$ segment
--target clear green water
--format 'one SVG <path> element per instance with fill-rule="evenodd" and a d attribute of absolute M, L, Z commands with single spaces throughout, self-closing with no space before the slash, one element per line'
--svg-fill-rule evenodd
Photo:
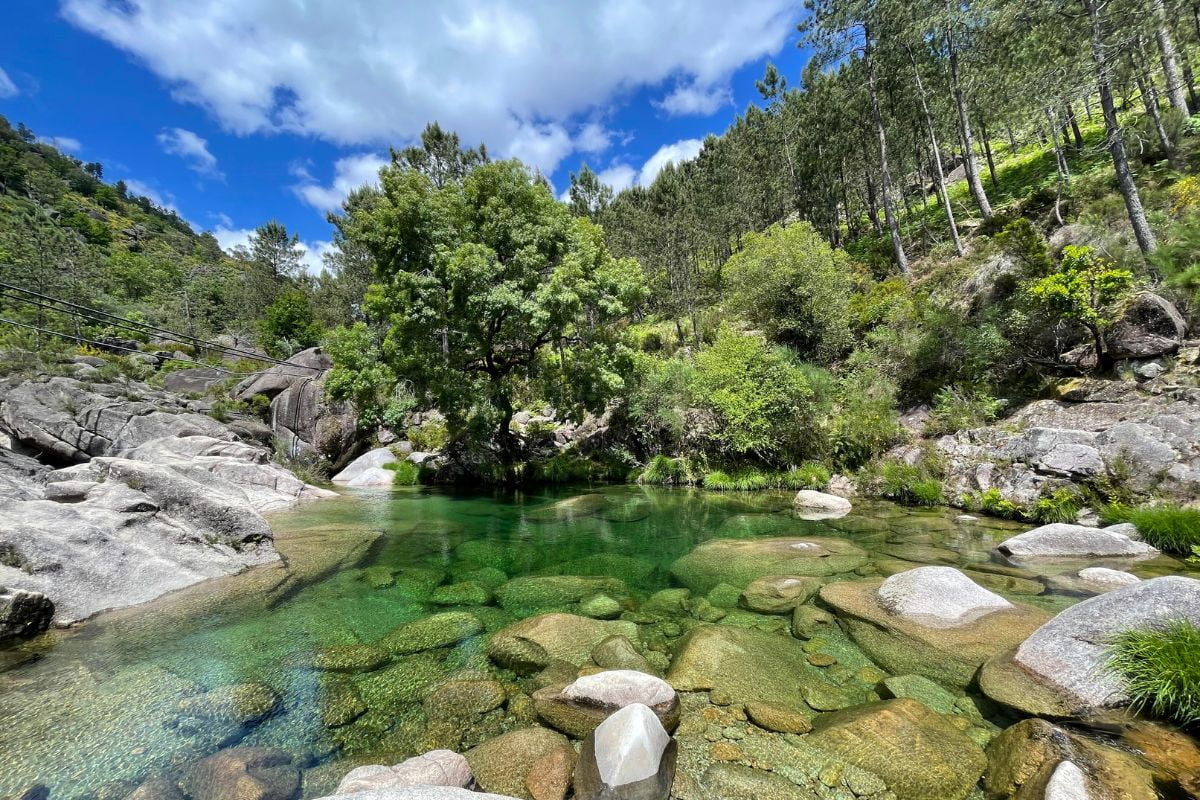
<path fill-rule="evenodd" d="M 324 647 L 376 641 L 399 625 L 447 609 L 427 603 L 430 584 L 453 581 L 482 568 L 500 569 L 506 578 L 538 574 L 608 575 L 624 579 L 635 602 L 672 585 L 670 563 L 707 539 L 795 535 L 841 535 L 871 552 L 874 563 L 860 572 L 873 576 L 922 563 L 943 563 L 1041 580 L 1052 587 L 1038 596 L 1012 596 L 1056 611 L 1082 598 L 1046 577 L 992 563 L 991 549 L 1019 526 L 993 520 L 959 521 L 951 510 L 922 511 L 879 503 L 859 503 L 850 517 L 808 522 L 792 515 L 790 494 L 733 495 L 616 486 L 591 492 L 464 494 L 420 489 L 364 494 L 310 505 L 273 519 L 284 563 L 190 589 L 136 609 L 109 614 L 71 631 L 55 632 L 0 654 L 0 796 L 17 794 L 38 783 L 50 788 L 52 798 L 122 798 L 148 776 L 182 774 L 196 760 L 231 744 L 274 746 L 289 751 L 305 768 L 303 794 L 310 798 L 330 791 L 340 775 L 356 764 L 396 761 L 435 745 L 466 747 L 521 723 L 500 710 L 447 743 L 446 732 L 429 729 L 420 702 L 431 686 L 462 671 L 489 671 L 511 684 L 520 682 L 487 662 L 481 635 L 449 648 L 402 657 L 375 671 L 347 675 L 314 669 L 313 658 Z M 249 682 L 268 684 L 281 699 L 271 716 L 248 724 L 197 711 L 195 700 L 207 689 Z M 368 709 L 348 725 L 326 726 L 349 683 Z M 475 610 L 491 632 L 517 619 L 509 612 L 492 606 Z M 1179 563 L 1164 559 L 1131 566 L 1146 576 L 1179 570 Z M 376 589 L 368 578 L 396 570 L 395 584 Z M 658 639 L 652 646 L 668 657 L 670 641 Z M 782 626 L 783 618 L 764 618 L 764 626 Z"/>

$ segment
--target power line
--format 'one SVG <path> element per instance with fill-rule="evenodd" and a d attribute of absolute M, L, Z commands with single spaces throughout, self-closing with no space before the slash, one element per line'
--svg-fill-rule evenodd
<path fill-rule="evenodd" d="M 0 287 L 80 310 L 81 313 L 53 307 L 50 309 L 60 313 L 72 314 L 86 318 L 90 313 L 92 321 L 112 324 L 96 317 L 104 317 L 126 324 L 126 330 L 131 325 L 137 327 L 130 329 L 140 333 L 150 332 L 160 334 L 160 338 L 240 356 L 255 360 L 319 372 L 320 368 L 297 364 L 233 347 L 227 347 L 192 336 L 127 318 L 58 298 L 0 281 Z"/>
<path fill-rule="evenodd" d="M 0 316 L 0 323 L 31 330 L 69 340 L 102 348 L 121 350 L 133 353 L 143 353 L 143 351 L 133 348 L 113 344 L 61 332 L 30 324 L 20 322 L 6 318 Z M 188 364 L 195 368 L 206 368 L 227 374 L 233 377 L 248 377 L 263 374 L 259 372 L 239 372 L 216 366 L 209 365 L 189 360 L 170 357 L 164 357 L 159 360 Z M 311 379 L 312 375 L 299 375 L 295 373 L 283 373 L 291 377 Z"/>

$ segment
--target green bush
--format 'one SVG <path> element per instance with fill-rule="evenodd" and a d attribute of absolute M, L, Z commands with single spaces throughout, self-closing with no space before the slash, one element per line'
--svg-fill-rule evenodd
<path fill-rule="evenodd" d="M 440 420 L 432 419 L 426 421 L 419 426 L 415 426 L 408 429 L 406 436 L 415 451 L 428 452 L 435 452 L 443 448 L 449 441 L 449 431 L 445 422 Z"/>
<path fill-rule="evenodd" d="M 660 454 L 653 457 L 638 479 L 640 483 L 655 485 L 684 485 L 693 481 L 690 466 L 686 458 L 673 458 Z"/>
<path fill-rule="evenodd" d="M 298 289 L 282 292 L 266 310 L 261 325 L 261 343 L 270 355 L 279 358 L 286 358 L 301 350 L 315 346 L 321 341 L 323 330 L 317 322 L 307 294 Z"/>
<path fill-rule="evenodd" d="M 952 386 L 942 388 L 936 395 L 931 415 L 925 432 L 933 437 L 987 426 L 994 420 L 1003 406 L 1003 402 L 995 399 L 984 391 L 972 391 Z"/>
<path fill-rule="evenodd" d="M 992 488 L 981 493 L 979 500 L 980 510 L 990 515 L 1007 519 L 1014 519 L 1020 517 L 1020 508 L 1013 502 L 1004 498 L 998 489 Z"/>
<path fill-rule="evenodd" d="M 1107 668 L 1126 681 L 1126 690 L 1136 707 L 1173 720 L 1186 726 L 1200 722 L 1200 629 L 1186 620 L 1177 620 L 1156 629 L 1128 631 L 1118 635 L 1112 642 Z"/>
<path fill-rule="evenodd" d="M 626 410 L 636 433 L 648 450 L 664 450 L 677 453 L 682 444 L 685 431 L 685 412 L 692 404 L 691 387 L 695 380 L 695 368 L 691 363 L 677 358 L 664 359 L 646 354 L 635 354 Z"/>
<path fill-rule="evenodd" d="M 393 486 L 412 486 L 420 484 L 420 468 L 415 464 L 409 461 L 396 461 L 383 466 L 394 473 L 393 480 Z"/>
<path fill-rule="evenodd" d="M 1106 523 L 1129 522 L 1135 525 L 1139 533 L 1146 542 L 1165 552 L 1186 555 L 1192 552 L 1193 547 L 1200 546 L 1200 510 L 1169 505 L 1160 505 L 1131 508 L 1118 504 L 1105 507 L 1103 515 Z"/>
<path fill-rule="evenodd" d="M 823 490 L 828 487 L 831 477 L 829 471 L 824 465 L 814 462 L 808 462 L 790 470 L 782 475 L 780 481 L 780 488 L 795 489 Z"/>
<path fill-rule="evenodd" d="M 873 368 L 862 368 L 854 371 L 839 383 L 834 409 L 830 421 L 830 455 L 837 466 L 850 470 L 857 468 L 877 457 L 899 441 L 902 433 L 898 421 L 895 384 L 884 374 Z"/>
<path fill-rule="evenodd" d="M 881 496 L 906 505 L 929 506 L 941 505 L 945 503 L 944 492 L 940 481 L 929 474 L 927 470 L 917 465 L 912 465 L 897 461 L 887 461 L 879 469 L 879 492 Z"/>
<path fill-rule="evenodd" d="M 745 469 L 730 473 L 720 470 L 707 473 L 703 480 L 703 484 L 706 489 L 717 491 L 756 491 L 770 488 L 771 483 L 767 474 L 755 469 Z"/>
<path fill-rule="evenodd" d="M 1029 515 L 1033 520 L 1043 523 L 1071 523 L 1075 522 L 1083 505 L 1083 500 L 1077 492 L 1070 488 L 1063 487 L 1039 498 L 1034 504 L 1030 511 Z"/>

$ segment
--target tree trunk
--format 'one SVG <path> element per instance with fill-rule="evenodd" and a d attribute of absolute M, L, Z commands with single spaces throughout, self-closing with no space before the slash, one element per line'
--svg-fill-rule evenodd
<path fill-rule="evenodd" d="M 918 95 L 929 133 L 931 150 L 933 157 L 937 191 L 944 209 L 957 254 L 961 257 L 965 252 L 957 226 L 945 181 L 945 176 L 936 129 L 928 104 L 923 84 L 915 58 L 910 49 L 909 54 L 914 70 L 915 79 Z"/>
<path fill-rule="evenodd" d="M 989 138 L 984 120 L 980 118 L 980 128 L 981 140 L 983 148 L 988 165 L 990 178 L 994 189 L 998 187 L 998 182 L 994 160 Z"/>
<path fill-rule="evenodd" d="M 1111 66 L 1104 34 L 1104 23 L 1099 0 L 1080 0 L 1089 17 L 1091 25 L 1091 48 L 1106 131 L 1107 143 L 1114 165 L 1118 186 L 1124 200 L 1137 243 L 1143 254 L 1150 254 L 1156 249 L 1157 243 L 1154 234 L 1149 225 L 1129 163 L 1123 141 L 1112 91 L 1110 70 Z"/>
<path fill-rule="evenodd" d="M 1069 102 L 1065 104 L 1066 115 L 1073 135 L 1075 147 L 1078 149 L 1082 149 L 1084 145 L 1084 141 L 1072 103 Z"/>
<path fill-rule="evenodd" d="M 898 267 L 904 275 L 910 275 L 908 260 L 905 252 L 895 211 L 888 157 L 887 138 L 879 101 L 875 61 L 873 57 L 870 30 L 864 27 L 865 45 L 864 49 L 868 78 L 868 85 L 872 114 L 874 120 L 879 147 L 881 192 L 883 201 L 885 219 L 890 235 L 894 254 Z"/>
<path fill-rule="evenodd" d="M 1167 95 L 1172 107 L 1184 115 L 1188 115 L 1188 106 L 1184 91 L 1184 81 L 1179 67 L 1177 53 L 1168 24 L 1164 0 L 1152 0 L 1152 4 L 1156 27 L 1155 34 L 1160 51 L 1162 67 L 1166 82 Z"/>
<path fill-rule="evenodd" d="M 966 170 L 971 192 L 985 222 L 990 221 L 993 215 L 992 209 L 976 167 L 973 138 L 969 121 L 965 96 L 959 77 L 957 51 L 953 31 L 953 20 L 947 22 L 946 34 L 951 85 L 964 147 L 964 156 L 967 163 Z M 951 0 L 946 1 L 947 12 L 952 12 Z"/>
<path fill-rule="evenodd" d="M 1017 139 L 1011 125 L 1006 125 L 1006 131 L 1009 142 L 1010 151 L 1010 155 L 1015 154 L 1019 148 Z"/>
<path fill-rule="evenodd" d="M 1179 167 L 1177 152 L 1166 130 L 1159 108 L 1157 89 L 1139 72 L 1136 82 L 1142 96 L 1147 115 L 1151 118 L 1161 148 L 1169 163 L 1174 167 Z"/>
<path fill-rule="evenodd" d="M 1056 165 L 1060 183 L 1068 183 L 1070 178 L 1068 165 L 1063 150 L 1058 141 L 1057 137 L 1052 136 L 1053 148 L 1056 160 Z M 1057 121 L 1054 113 L 1048 106 L 1043 110 L 1052 132 L 1057 127 Z"/>

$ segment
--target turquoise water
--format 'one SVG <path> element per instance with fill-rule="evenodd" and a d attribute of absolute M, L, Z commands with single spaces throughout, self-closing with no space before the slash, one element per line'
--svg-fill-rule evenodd
<path fill-rule="evenodd" d="M 56 798 L 122 798 L 148 777 L 184 775 L 194 761 L 232 744 L 272 746 L 287 751 L 304 770 L 303 796 L 327 794 L 346 770 L 359 763 L 390 763 L 435 746 L 463 748 L 528 722 L 511 698 L 533 689 L 526 679 L 498 670 L 483 654 L 485 637 L 527 611 L 502 610 L 485 591 L 510 578 L 528 575 L 601 575 L 625 582 L 630 610 L 656 590 L 677 586 L 669 571 L 673 561 L 708 539 L 801 535 L 845 537 L 870 552 L 873 561 L 857 573 L 871 577 L 923 563 L 950 564 L 989 573 L 1038 581 L 1040 594 L 1014 594 L 1012 598 L 1056 611 L 1086 596 L 1049 577 L 992 562 L 994 544 L 1025 527 L 994 520 L 959 521 L 957 511 L 912 509 L 861 501 L 852 514 L 839 520 L 807 521 L 793 515 L 790 494 L 725 495 L 695 491 L 613 487 L 589 492 L 465 493 L 420 489 L 362 494 L 316 503 L 274 518 L 282 563 L 201 586 L 0 652 L 0 796 L 18 794 L 40 783 Z M 462 606 L 432 604 L 434 587 L 466 580 L 482 585 L 484 597 L 458 597 L 488 629 L 457 644 L 341 671 L 318 668 L 327 648 L 377 642 L 399 625 Z M 504 682 L 511 702 L 462 729 L 448 730 L 427 717 L 422 702 L 431 689 L 454 674 L 486 672 Z M 647 629 L 643 640 L 654 660 L 665 666 L 673 641 Z M 1179 570 L 1179 563 L 1164 558 L 1131 567 L 1146 576 Z M 761 627 L 785 628 L 785 618 L 761 617 Z M 230 686 L 238 686 L 235 703 L 225 699 Z"/>

